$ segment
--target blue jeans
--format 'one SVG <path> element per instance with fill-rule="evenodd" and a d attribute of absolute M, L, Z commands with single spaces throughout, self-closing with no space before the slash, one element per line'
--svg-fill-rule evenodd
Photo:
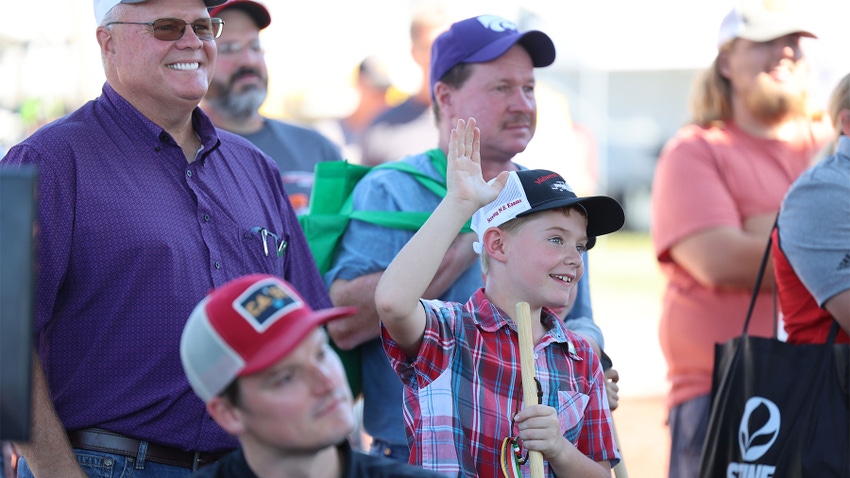
<path fill-rule="evenodd" d="M 381 440 L 374 439 L 369 450 L 369 454 L 377 456 L 382 456 L 406 463 L 409 461 L 410 452 L 408 447 L 406 444 L 402 445 L 391 444 Z"/>
<path fill-rule="evenodd" d="M 708 419 L 710 410 L 710 395 L 703 395 L 673 407 L 669 414 L 668 421 L 671 437 L 671 448 L 669 470 L 669 478 L 693 478 L 698 476 L 700 459 L 707 432 Z"/>
<path fill-rule="evenodd" d="M 190 476 L 193 471 L 189 468 L 181 467 L 157 463 L 146 460 L 142 461 L 120 455 L 78 449 L 74 449 L 77 460 L 83 470 L 89 478 L 182 478 Z M 21 456 L 17 463 L 18 478 L 35 478 L 26 463 L 25 457 Z"/>

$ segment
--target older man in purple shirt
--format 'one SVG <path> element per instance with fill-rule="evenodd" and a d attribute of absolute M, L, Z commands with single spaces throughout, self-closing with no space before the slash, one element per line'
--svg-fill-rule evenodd
<path fill-rule="evenodd" d="M 222 26 L 208 17 L 207 8 L 222 0 L 153 0 L 124 4 L 118 0 L 94 0 L 97 29 L 107 80 L 101 96 L 14 146 L 2 162 L 3 167 L 34 164 L 39 172 L 36 313 L 36 349 L 32 441 L 20 444 L 24 455 L 19 464 L 19 476 L 94 476 L 98 470 L 133 470 L 133 477 L 183 476 L 236 446 L 236 441 L 214 423 L 190 388 L 181 367 L 179 349 L 180 333 L 195 304 L 210 290 L 249 272 L 273 274 L 294 284 L 314 310 L 331 306 L 274 162 L 241 137 L 217 129 L 197 106 L 206 91 L 216 58 L 214 40 Z"/>

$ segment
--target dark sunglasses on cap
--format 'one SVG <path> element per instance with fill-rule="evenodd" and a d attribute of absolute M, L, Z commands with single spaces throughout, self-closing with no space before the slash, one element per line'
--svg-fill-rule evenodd
<path fill-rule="evenodd" d="M 110 26 L 116 24 L 124 24 L 147 25 L 152 27 L 154 37 L 159 40 L 164 41 L 176 41 L 181 39 L 185 32 L 187 24 L 184 20 L 175 18 L 164 18 L 149 22 L 110 22 L 104 26 Z M 213 40 L 219 37 L 222 33 L 224 21 L 219 18 L 203 18 L 197 20 L 190 24 L 195 34 L 199 39 L 207 41 Z"/>

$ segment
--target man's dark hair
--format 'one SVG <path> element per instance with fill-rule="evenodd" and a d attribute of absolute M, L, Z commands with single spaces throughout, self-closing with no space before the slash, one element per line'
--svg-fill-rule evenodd
<path fill-rule="evenodd" d="M 218 395 L 230 402 L 234 407 L 239 408 L 241 404 L 241 395 L 238 378 L 233 380 L 233 381 Z"/>
<path fill-rule="evenodd" d="M 461 88 L 470 77 L 474 68 L 475 63 L 459 63 L 447 71 L 439 81 L 440 81 L 455 89 Z M 437 100 L 433 102 L 432 108 L 437 122 L 439 123 L 440 112 Z"/>

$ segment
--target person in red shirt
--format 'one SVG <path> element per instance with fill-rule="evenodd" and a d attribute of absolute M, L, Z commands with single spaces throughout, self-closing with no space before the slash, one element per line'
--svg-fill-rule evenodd
<path fill-rule="evenodd" d="M 834 319 L 841 325 L 835 342 L 842 343 L 850 342 L 850 218 L 850 74 L 842 79 L 834 90 L 829 103 L 829 114 L 833 121 L 837 136 L 832 154 L 803 173 L 793 184 L 784 198 L 773 235 L 772 247 L 775 277 L 788 343 L 809 344 L 825 343 Z"/>

